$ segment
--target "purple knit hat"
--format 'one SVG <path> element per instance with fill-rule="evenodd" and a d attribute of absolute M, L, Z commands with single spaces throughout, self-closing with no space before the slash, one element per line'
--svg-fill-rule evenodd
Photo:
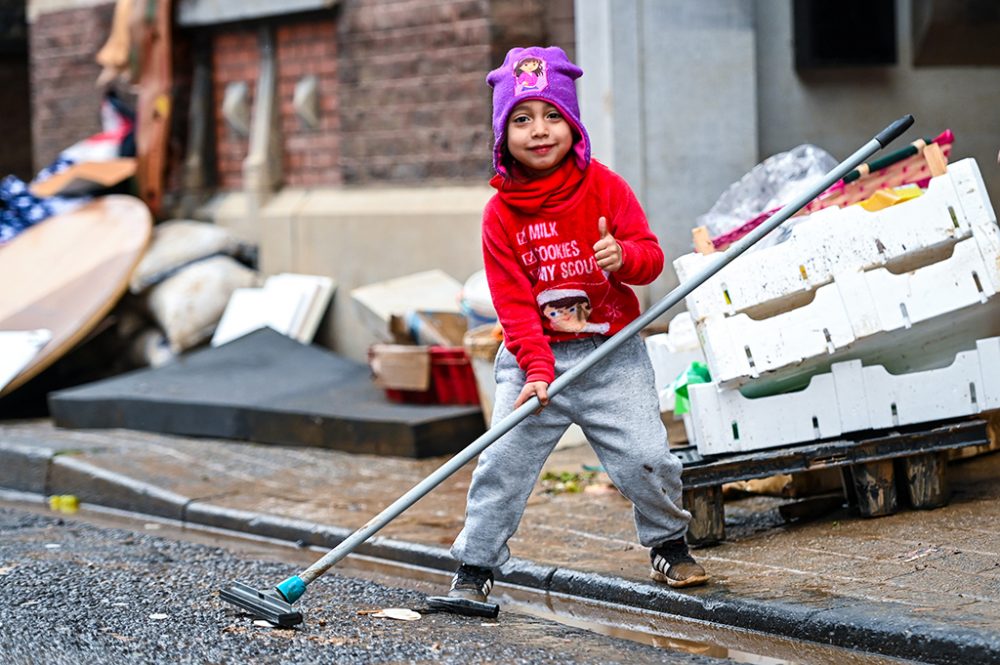
<path fill-rule="evenodd" d="M 490 72 L 486 81 L 493 89 L 493 127 L 495 139 L 493 155 L 494 168 L 500 175 L 507 176 L 503 161 L 506 151 L 506 127 L 509 114 L 517 103 L 528 100 L 544 100 L 556 106 L 572 126 L 579 137 L 573 147 L 578 166 L 583 170 L 590 162 L 590 143 L 588 135 L 581 121 L 574 80 L 583 74 L 582 70 L 570 61 L 564 51 L 558 47 L 513 48 L 507 54 L 501 67 Z"/>

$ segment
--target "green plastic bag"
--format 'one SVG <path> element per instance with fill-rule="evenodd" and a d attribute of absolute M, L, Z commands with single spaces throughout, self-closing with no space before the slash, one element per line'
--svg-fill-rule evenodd
<path fill-rule="evenodd" d="M 693 384 L 706 383 L 712 381 L 706 363 L 696 361 L 691 363 L 687 370 L 681 374 L 672 382 L 671 387 L 673 389 L 675 396 L 674 414 L 678 416 L 690 412 L 690 403 L 688 391 L 688 386 Z"/>

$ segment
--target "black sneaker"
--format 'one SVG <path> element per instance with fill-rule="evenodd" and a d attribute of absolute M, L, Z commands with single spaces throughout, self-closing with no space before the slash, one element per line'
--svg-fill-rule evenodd
<path fill-rule="evenodd" d="M 462 564 L 455 574 L 448 596 L 452 598 L 459 598 L 479 602 L 485 602 L 493 586 L 494 578 L 492 569 Z"/>
<path fill-rule="evenodd" d="M 685 540 L 682 538 L 670 541 L 653 548 L 650 552 L 652 569 L 649 576 L 654 580 L 676 588 L 695 586 L 706 583 L 710 577 L 702 566 L 697 563 L 690 554 Z"/>

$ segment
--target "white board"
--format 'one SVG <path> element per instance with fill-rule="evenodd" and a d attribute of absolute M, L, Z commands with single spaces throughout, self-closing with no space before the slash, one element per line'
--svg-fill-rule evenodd
<path fill-rule="evenodd" d="M 51 338 L 51 331 L 44 329 L 16 331 L 0 331 L 0 390 L 19 374 L 35 357 L 39 351 Z"/>
<path fill-rule="evenodd" d="M 219 346 L 264 327 L 269 327 L 278 332 L 304 343 L 310 342 L 314 336 L 335 288 L 333 280 L 324 276 L 283 273 L 268 278 L 262 288 L 242 288 L 234 291 L 217 326 L 211 342 L 212 347 Z"/>

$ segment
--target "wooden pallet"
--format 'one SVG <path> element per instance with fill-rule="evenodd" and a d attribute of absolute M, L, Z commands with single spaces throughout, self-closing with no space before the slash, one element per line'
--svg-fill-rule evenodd
<path fill-rule="evenodd" d="M 684 507 L 693 514 L 688 533 L 689 544 L 698 546 L 715 544 L 725 540 L 723 483 L 830 468 L 839 468 L 842 473 L 848 501 L 862 516 L 873 517 L 891 514 L 898 510 L 902 499 L 913 509 L 929 509 L 946 505 L 949 498 L 946 470 L 949 453 L 970 446 L 983 446 L 989 443 L 986 420 L 977 419 L 899 429 L 856 440 L 846 439 L 779 448 L 713 458 L 702 458 L 693 447 L 673 449 L 683 462 Z"/>

